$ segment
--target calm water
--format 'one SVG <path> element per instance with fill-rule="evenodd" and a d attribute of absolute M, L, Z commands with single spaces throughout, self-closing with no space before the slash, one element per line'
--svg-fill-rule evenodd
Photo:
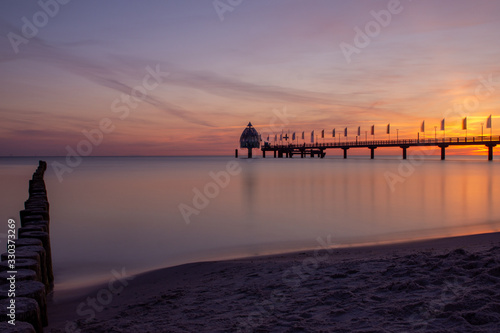
<path fill-rule="evenodd" d="M 88 158 L 60 183 L 50 166 L 45 176 L 51 207 L 51 240 L 57 291 L 111 278 L 111 269 L 134 272 L 195 261 L 263 254 L 316 247 L 316 238 L 331 235 L 333 241 L 340 246 L 362 243 L 386 242 L 494 231 L 500 230 L 500 207 L 496 203 L 500 197 L 500 161 L 487 162 L 485 157 L 449 157 L 444 163 L 431 156 L 424 161 L 403 162 L 398 155 L 385 158 L 377 156 L 374 161 L 363 157 L 312 159 L 239 159 L 219 157 L 115 158 Z M 39 158 L 1 158 L 0 163 L 0 178 L 2 189 L 0 196 L 2 222 L 14 217 L 19 224 L 18 213 L 27 197 L 28 180 L 35 169 Z M 228 168 L 228 162 L 233 163 L 233 175 L 221 179 L 223 188 L 213 181 L 210 172 L 220 173 Z M 178 208 L 182 204 L 198 210 L 189 217 L 189 225 Z M 208 191 L 208 198 L 193 201 L 196 190 Z M 49 164 L 55 160 L 63 162 L 62 158 L 44 158 Z M 0 240 L 5 244 L 5 233 Z M 0 231 L 5 232 L 5 222 Z"/>

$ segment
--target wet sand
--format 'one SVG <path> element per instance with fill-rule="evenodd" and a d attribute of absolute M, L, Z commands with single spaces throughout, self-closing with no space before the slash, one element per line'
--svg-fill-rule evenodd
<path fill-rule="evenodd" d="M 129 278 L 125 271 L 115 272 L 109 283 L 77 293 L 60 301 L 49 301 L 49 326 L 45 332 L 416 332 L 497 332 L 500 325 L 500 232 L 398 244 L 365 247 L 337 248 L 318 247 L 316 251 L 301 252 L 224 261 L 193 263 L 149 272 Z"/>

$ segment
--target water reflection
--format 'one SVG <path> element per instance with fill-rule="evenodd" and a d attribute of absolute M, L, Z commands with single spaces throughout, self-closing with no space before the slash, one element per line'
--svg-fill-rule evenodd
<path fill-rule="evenodd" d="M 211 180 L 209 173 L 224 170 L 229 158 L 89 158 L 60 184 L 50 170 L 46 175 L 53 224 L 51 228 L 54 263 L 59 287 L 88 283 L 90 279 L 106 276 L 111 269 L 126 267 L 130 272 L 192 261 L 269 253 L 315 246 L 315 238 L 330 235 L 339 244 L 393 241 L 499 230 L 500 210 L 493 200 L 500 195 L 499 162 L 448 160 L 444 162 L 431 159 L 415 165 L 414 170 L 391 190 L 384 176 L 386 172 L 397 173 L 402 161 L 396 158 L 372 160 L 359 158 L 344 159 L 272 159 L 238 160 L 243 172 L 232 177 L 230 183 L 197 214 L 191 215 L 191 224 L 186 224 L 178 208 L 180 203 L 193 205 L 194 189 L 202 190 Z M 6 208 L 2 214 L 17 215 L 27 195 L 27 182 L 37 161 L 30 165 L 12 163 L 2 166 L 2 179 L 13 195 L 2 197 Z"/>

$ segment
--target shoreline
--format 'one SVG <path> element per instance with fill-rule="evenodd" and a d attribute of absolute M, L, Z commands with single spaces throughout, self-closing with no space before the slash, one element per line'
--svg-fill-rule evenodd
<path fill-rule="evenodd" d="M 227 260 L 192 263 L 149 271 L 129 278 L 126 271 L 116 272 L 107 284 L 87 288 L 77 295 L 62 301 L 49 300 L 49 332 L 77 331 L 88 332 L 105 332 L 112 329 L 119 332 L 141 332 L 158 330 L 179 331 L 251 331 L 258 328 L 262 332 L 302 327 L 305 331 L 340 330 L 353 325 L 349 318 L 363 318 L 363 327 L 377 330 L 370 323 L 370 316 L 389 318 L 394 315 L 393 324 L 402 329 L 412 330 L 417 324 L 432 328 L 446 329 L 452 320 L 435 317 L 434 300 L 441 300 L 441 315 L 458 316 L 445 311 L 448 305 L 457 303 L 444 292 L 453 285 L 467 295 L 473 296 L 479 286 L 473 281 L 472 271 L 487 281 L 500 283 L 500 232 L 432 239 L 393 244 L 323 249 Z M 500 321 L 500 303 L 488 301 L 484 306 L 491 310 L 486 315 L 463 308 L 460 322 L 467 330 L 486 329 L 491 322 Z M 415 309 L 396 315 L 390 313 L 396 309 L 391 298 L 391 285 L 397 284 L 406 295 L 404 299 L 398 300 L 400 293 L 395 293 L 392 297 Z M 500 296 L 493 288 L 481 292 Z M 351 308 L 350 304 L 358 304 L 358 310 Z M 363 313 L 376 312 L 364 318 Z M 388 270 L 395 270 L 394 274 L 387 275 Z M 364 293 L 360 300 L 359 291 Z M 331 296 L 325 299 L 325 293 Z"/>
<path fill-rule="evenodd" d="M 372 236 L 372 241 L 364 241 L 358 238 L 357 241 L 350 239 L 344 239 L 345 242 L 332 242 L 332 248 L 339 249 L 374 247 L 415 243 L 467 236 L 471 236 L 494 233 L 498 231 L 492 231 L 491 223 L 476 224 L 458 226 L 453 229 L 442 228 L 430 229 L 424 229 L 410 237 L 407 232 L 398 232 Z M 296 254 L 294 253 L 314 251 L 320 245 L 317 241 L 315 246 L 302 244 L 303 246 L 294 242 L 282 244 L 281 249 L 265 250 L 260 252 L 264 253 L 250 254 L 252 245 L 248 245 L 229 249 L 238 253 L 237 255 L 232 254 L 228 254 L 228 248 L 208 250 L 209 255 L 204 258 L 185 261 L 143 269 L 130 270 L 130 274 L 135 276 L 145 274 L 159 270 L 181 266 L 187 264 L 236 260 L 247 259 L 279 255 Z M 93 282 L 87 283 L 76 282 L 69 286 L 67 283 L 55 284 L 54 292 L 58 295 L 51 297 L 64 302 L 67 300 L 83 294 L 88 290 L 94 289 L 105 283 L 109 276 L 109 271 L 106 277 L 92 277 Z M 258 244 L 265 247 L 269 244 Z M 439 236 L 433 233 L 439 231 Z"/>

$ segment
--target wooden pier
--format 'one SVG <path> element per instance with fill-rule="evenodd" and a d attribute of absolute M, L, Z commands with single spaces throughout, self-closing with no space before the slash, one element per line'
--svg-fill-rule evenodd
<path fill-rule="evenodd" d="M 386 147 L 398 147 L 402 149 L 402 155 L 403 159 L 407 159 L 407 150 L 411 147 L 439 147 L 441 150 L 441 160 L 445 160 L 445 148 L 452 146 L 478 146 L 482 145 L 488 147 L 488 160 L 493 161 L 493 147 L 500 143 L 500 136 L 481 136 L 477 137 L 457 137 L 430 139 L 409 139 L 387 140 L 362 140 L 342 142 L 291 144 L 274 144 L 266 143 L 261 146 L 262 153 L 264 158 L 266 157 L 266 152 L 273 152 L 275 158 L 291 158 L 295 155 L 300 155 L 301 159 L 307 156 L 324 158 L 326 154 L 326 149 L 342 149 L 344 159 L 347 159 L 347 151 L 352 148 L 369 148 L 371 160 L 375 158 L 375 149 Z"/>

